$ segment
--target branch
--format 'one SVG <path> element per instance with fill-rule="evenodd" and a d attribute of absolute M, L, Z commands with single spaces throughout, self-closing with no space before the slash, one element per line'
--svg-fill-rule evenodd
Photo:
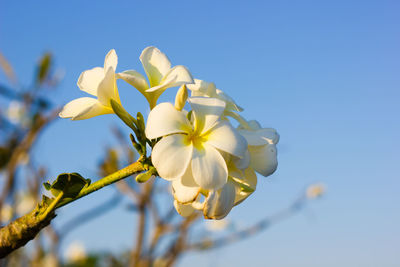
<path fill-rule="evenodd" d="M 56 215 L 53 208 L 49 206 L 49 198 L 44 197 L 42 201 L 34 210 L 12 222 L 6 226 L 0 229 L 0 259 L 6 256 L 13 251 L 24 245 L 29 241 L 33 239 L 43 228 L 50 224 L 51 220 L 56 217 Z"/>
<path fill-rule="evenodd" d="M 307 197 L 301 197 L 295 201 L 292 205 L 279 212 L 274 215 L 266 217 L 255 224 L 247 228 L 227 235 L 223 237 L 219 238 L 213 240 L 207 239 L 188 245 L 185 250 L 206 250 L 218 248 L 240 241 L 246 239 L 259 233 L 265 230 L 274 224 L 288 218 L 298 212 L 302 210 L 307 200 Z"/>
<path fill-rule="evenodd" d="M 45 227 L 46 227 L 55 216 L 55 210 L 72 202 L 78 199 L 116 182 L 131 175 L 146 170 L 140 160 L 126 167 L 97 181 L 81 190 L 78 195 L 73 198 L 63 198 L 63 193 L 61 193 L 55 198 L 50 199 L 50 198 L 43 196 L 42 202 L 31 212 L 21 217 L 2 228 L 0 228 L 0 259 L 6 256 L 14 250 L 24 245 L 31 240 Z"/>

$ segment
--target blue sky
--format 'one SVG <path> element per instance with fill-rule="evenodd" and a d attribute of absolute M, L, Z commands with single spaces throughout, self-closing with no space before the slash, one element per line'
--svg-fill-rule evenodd
<path fill-rule="evenodd" d="M 212 266 L 211 256 L 219 266 L 354 266 L 398 266 L 400 262 L 398 251 L 400 245 L 399 182 L 400 78 L 400 18 L 398 14 L 400 3 L 395 1 L 170 1 L 39 1 L 0 1 L 0 50 L 13 65 L 21 81 L 28 83 L 32 77 L 32 66 L 44 51 L 53 51 L 58 67 L 65 69 L 65 78 L 57 92 L 50 96 L 59 106 L 84 94 L 75 85 L 81 71 L 103 64 L 105 54 L 112 48 L 116 49 L 119 59 L 118 70 L 134 69 L 143 71 L 138 58 L 145 46 L 154 45 L 167 54 L 173 65 L 184 64 L 196 78 L 213 81 L 246 109 L 243 114 L 246 118 L 259 120 L 264 126 L 276 128 L 280 134 L 278 171 L 267 179 L 261 177 L 257 190 L 253 197 L 233 210 L 228 218 L 245 225 L 288 205 L 307 184 L 323 181 L 328 187 L 328 194 L 321 200 L 309 206 L 306 211 L 276 226 L 257 237 L 208 254 L 191 254 L 182 259 L 180 266 Z M 122 125 L 114 116 L 103 116 L 77 123 L 59 119 L 46 133 L 38 144 L 37 156 L 47 163 L 53 175 L 63 172 L 79 171 L 83 175 L 92 177 L 105 146 L 114 143 L 108 129 L 110 124 Z M 90 226 L 79 228 L 68 237 L 67 243 L 79 238 L 88 247 L 97 250 L 111 248 L 115 249 L 131 247 L 133 234 L 133 215 L 120 209 L 103 217 Z M 144 99 L 129 86 L 119 83 L 122 101 L 127 110 L 147 112 Z M 62 210 L 60 215 L 66 219 L 91 206 L 113 192 L 107 189 Z M 118 226 L 112 231 L 106 230 L 112 224 Z"/>

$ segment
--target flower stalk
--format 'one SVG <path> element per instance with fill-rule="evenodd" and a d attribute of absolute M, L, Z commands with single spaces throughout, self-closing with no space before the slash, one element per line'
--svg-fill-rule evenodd
<path fill-rule="evenodd" d="M 142 157 L 139 160 L 118 171 L 111 174 L 95 182 L 87 187 L 83 188 L 77 196 L 73 199 L 69 199 L 56 206 L 57 209 L 76 200 L 94 192 L 106 186 L 110 185 L 123 179 L 129 176 L 146 170 L 144 165 L 142 162 Z"/>
<path fill-rule="evenodd" d="M 73 198 L 62 198 L 66 195 L 61 191 L 53 200 L 43 195 L 43 201 L 37 205 L 33 211 L 17 219 L 4 227 L 0 228 L 0 258 L 3 258 L 13 251 L 24 245 L 31 240 L 45 227 L 50 224 L 51 220 L 56 217 L 55 210 L 72 202 L 105 187 L 121 180 L 129 176 L 146 170 L 143 157 L 137 161 L 120 170 L 117 171 L 103 178 L 84 188 Z"/>

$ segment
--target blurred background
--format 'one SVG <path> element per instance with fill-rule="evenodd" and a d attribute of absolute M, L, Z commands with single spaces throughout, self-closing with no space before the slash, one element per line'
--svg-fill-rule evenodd
<path fill-rule="evenodd" d="M 258 189 L 246 202 L 234 208 L 227 218 L 227 229 L 242 229 L 289 206 L 311 184 L 322 181 L 329 191 L 318 201 L 311 203 L 295 215 L 248 239 L 210 251 L 185 253 L 179 260 L 177 266 L 389 266 L 400 266 L 400 228 L 400 166 L 399 162 L 400 62 L 400 1 L 117 1 L 73 1 L 0 1 L 0 50 L 4 59 L 12 65 L 17 80 L 10 79 L 4 71 L 0 72 L 1 88 L 16 88 L 20 91 L 43 87 L 42 96 L 52 103 L 51 107 L 60 107 L 72 99 L 86 96 L 75 84 L 82 71 L 101 65 L 107 52 L 114 47 L 119 57 L 117 71 L 132 69 L 144 73 L 138 56 L 146 46 L 154 45 L 167 54 L 173 65 L 186 65 L 195 78 L 211 81 L 231 96 L 245 109 L 242 115 L 248 119 L 257 119 L 263 126 L 277 129 L 281 137 L 278 147 L 278 170 L 268 178 L 259 177 Z M 83 121 L 52 120 L 35 143 L 31 155 L 35 166 L 46 166 L 45 180 L 53 180 L 59 173 L 75 171 L 93 180 L 100 178 L 98 169 L 109 147 L 116 148 L 121 156 L 125 148 L 111 129 L 121 129 L 123 138 L 128 138 L 129 131 L 114 115 L 106 115 Z M 114 208 L 71 230 L 60 243 L 59 252 L 65 258 L 72 243 L 89 253 L 128 251 L 134 244 L 136 216 L 127 197 L 122 197 Z M 69 220 L 114 197 L 119 191 L 114 187 L 109 187 L 59 210 L 53 225 L 60 233 Z M 146 116 L 149 111 L 145 99 L 132 87 L 119 80 L 118 84 L 123 106 L 133 114 L 140 111 Z M 43 64 L 44 53 L 51 53 L 52 71 L 47 81 L 38 81 L 37 66 Z M 8 116 L 18 101 L 0 96 L 0 113 Z M 25 175 L 16 184 L 16 191 L 27 192 Z M 204 228 L 207 235 L 216 235 L 203 221 L 195 227 Z M 171 100 L 177 89 L 169 89 L 161 100 Z M 41 107 L 51 119 L 50 108 Z M 0 140 L 4 143 L 6 134 L 1 132 Z M 38 109 L 29 109 L 31 115 Z"/>

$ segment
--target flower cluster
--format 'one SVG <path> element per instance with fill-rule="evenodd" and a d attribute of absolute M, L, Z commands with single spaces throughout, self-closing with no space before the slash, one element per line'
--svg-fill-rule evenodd
<path fill-rule="evenodd" d="M 116 83 L 116 79 L 122 79 L 142 93 L 148 102 L 151 110 L 144 131 L 145 141 L 152 147 L 151 162 L 160 177 L 171 182 L 175 209 L 183 216 L 188 216 L 195 212 L 202 212 L 206 219 L 223 219 L 234 206 L 242 202 L 256 189 L 257 179 L 256 172 L 264 176 L 269 176 L 276 170 L 277 164 L 276 145 L 279 139 L 278 133 L 273 128 L 264 128 L 255 120 L 246 120 L 238 113 L 244 110 L 229 96 L 210 82 L 194 79 L 186 67 L 180 65 L 173 67 L 164 53 L 154 47 L 147 47 L 139 57 L 149 80 L 133 69 L 116 74 L 117 56 L 113 49 L 107 54 L 103 68 L 98 67 L 82 73 L 78 81 L 78 88 L 98 98 L 83 97 L 69 102 L 60 113 L 61 117 L 79 120 L 109 113 L 117 113 L 112 103 L 116 103 L 122 107 Z M 157 104 L 158 97 L 169 87 L 179 87 L 174 104 L 168 102 Z M 233 126 L 231 119 L 238 127 Z"/>

